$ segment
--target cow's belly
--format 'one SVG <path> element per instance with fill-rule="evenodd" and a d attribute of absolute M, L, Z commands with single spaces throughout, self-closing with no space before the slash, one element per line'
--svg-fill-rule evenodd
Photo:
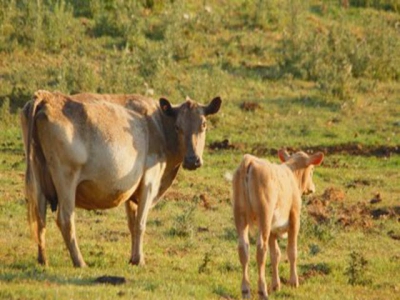
<path fill-rule="evenodd" d="M 94 152 L 90 158 L 91 158 L 82 169 L 80 176 L 81 180 L 77 188 L 76 195 L 76 206 L 87 209 L 106 209 L 115 207 L 128 200 L 137 188 L 143 175 L 146 158 L 144 154 L 134 149 L 127 147 L 122 147 L 119 145 L 105 145 L 98 153 Z"/>
<path fill-rule="evenodd" d="M 137 184 L 132 183 L 129 188 L 117 188 L 110 186 L 100 186 L 92 181 L 82 181 L 78 186 L 76 194 L 76 207 L 87 209 L 107 209 L 115 207 L 128 200 L 137 188 Z"/>

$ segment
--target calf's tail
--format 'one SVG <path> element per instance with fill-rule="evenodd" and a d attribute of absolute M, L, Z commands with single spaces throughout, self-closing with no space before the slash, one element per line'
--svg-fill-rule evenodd
<path fill-rule="evenodd" d="M 233 188 L 233 204 L 235 213 L 242 212 L 245 216 L 247 221 L 246 222 L 251 225 L 253 221 L 251 204 L 249 196 L 249 189 L 248 182 L 249 180 L 248 176 L 252 161 L 251 156 L 247 154 L 245 154 L 239 166 L 233 176 L 232 182 Z"/>

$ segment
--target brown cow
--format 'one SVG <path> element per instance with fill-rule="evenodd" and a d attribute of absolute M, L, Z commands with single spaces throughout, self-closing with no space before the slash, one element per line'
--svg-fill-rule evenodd
<path fill-rule="evenodd" d="M 132 249 L 130 263 L 137 265 L 144 264 L 143 239 L 149 209 L 157 202 L 171 184 L 181 165 L 186 169 L 193 170 L 202 165 L 202 154 L 205 144 L 206 116 L 218 112 L 222 100 L 217 96 L 207 107 L 189 99 L 178 106 L 172 106 L 168 100 L 161 98 L 159 102 L 137 95 L 112 95 L 80 94 L 71 97 L 42 90 L 36 92 L 33 100 L 26 104 L 21 114 L 21 120 L 27 163 L 25 188 L 28 205 L 28 220 L 32 231 L 38 245 L 38 262 L 47 265 L 45 250 L 46 209 L 48 201 L 53 210 L 57 210 L 57 224 L 61 231 L 74 265 L 79 268 L 85 266 L 77 241 L 75 233 L 74 206 L 86 209 L 107 209 L 125 203 L 132 240 Z"/>
<path fill-rule="evenodd" d="M 277 242 L 277 238 L 288 232 L 288 242 L 287 251 L 290 264 L 290 278 L 289 283 L 296 288 L 299 283 L 296 269 L 297 249 L 297 237 L 300 225 L 301 195 L 315 192 L 315 186 L 312 180 L 313 167 L 322 163 L 324 155 L 320 152 L 310 156 L 303 152 L 298 152 L 290 156 L 285 150 L 281 150 L 277 153 L 283 163 L 279 165 L 268 162 L 251 155 L 246 154 L 233 176 L 233 213 L 238 236 L 238 251 L 243 273 L 241 288 L 243 298 L 250 298 L 250 286 L 248 274 L 249 250 L 249 242 L 248 235 L 249 225 L 255 225 L 259 230 L 257 245 L 258 283 L 258 292 L 261 299 L 268 299 L 268 294 L 265 279 L 265 267 L 267 248 L 269 244 L 272 269 L 272 290 L 280 290 L 280 281 L 278 271 L 278 265 L 280 258 L 280 250 Z"/>

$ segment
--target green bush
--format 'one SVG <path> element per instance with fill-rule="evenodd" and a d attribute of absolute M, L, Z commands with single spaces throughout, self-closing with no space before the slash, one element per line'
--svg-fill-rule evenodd
<path fill-rule="evenodd" d="M 80 26 L 77 26 L 78 22 L 73 17 L 72 8 L 63 0 L 36 1 L 22 0 L 18 1 L 10 0 L 3 0 L 0 4 L 0 33 L 0 50 L 11 51 L 18 45 L 31 49 L 39 49 L 48 52 L 58 52 L 67 47 L 78 37 Z"/>
<path fill-rule="evenodd" d="M 296 78 L 314 81 L 321 90 L 337 97 L 344 98 L 349 94 L 349 90 L 353 79 L 363 77 L 385 81 L 390 80 L 398 80 L 400 76 L 400 38 L 395 31 L 395 25 L 389 26 L 379 13 L 366 14 L 363 18 L 365 22 L 363 31 L 357 32 L 345 22 L 345 16 L 341 16 L 341 22 L 319 27 L 296 14 L 292 16 L 292 22 L 287 27 L 277 50 L 278 64 L 282 74 L 290 74 Z"/>
<path fill-rule="evenodd" d="M 349 3 L 351 6 L 358 7 L 369 7 L 373 8 L 386 10 L 390 10 L 398 12 L 400 11 L 400 4 L 398 0 L 350 0 Z"/>

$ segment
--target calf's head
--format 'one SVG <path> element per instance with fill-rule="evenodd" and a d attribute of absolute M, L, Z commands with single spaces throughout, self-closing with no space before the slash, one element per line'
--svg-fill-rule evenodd
<path fill-rule="evenodd" d="M 315 185 L 312 178 L 314 166 L 318 166 L 322 163 L 324 156 L 323 152 L 318 152 L 310 156 L 305 153 L 301 151 L 294 154 L 290 156 L 287 151 L 281 149 L 278 151 L 278 155 L 281 161 L 287 165 L 293 172 L 299 185 L 299 188 L 302 194 L 310 194 L 315 192 Z"/>
<path fill-rule="evenodd" d="M 175 119 L 175 130 L 178 136 L 179 146 L 183 154 L 183 169 L 194 170 L 202 166 L 202 156 L 205 145 L 206 127 L 207 129 L 206 116 L 217 113 L 219 110 L 222 102 L 220 97 L 216 97 L 207 105 L 202 105 L 192 100 L 188 99 L 182 104 L 174 108 L 167 99 L 163 98 L 160 99 L 160 106 L 162 110 L 166 115 Z"/>

